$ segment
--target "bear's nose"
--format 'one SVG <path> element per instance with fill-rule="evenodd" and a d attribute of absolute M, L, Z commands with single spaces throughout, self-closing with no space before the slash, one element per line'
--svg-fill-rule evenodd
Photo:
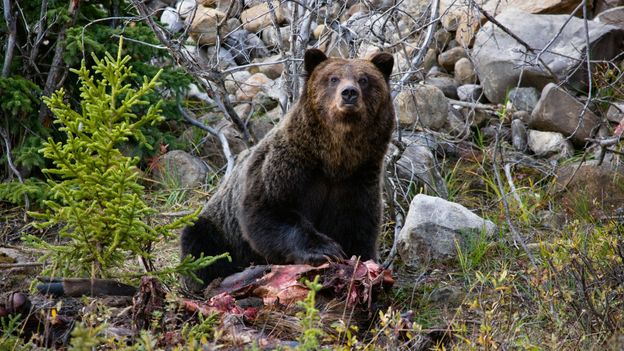
<path fill-rule="evenodd" d="M 358 91 L 353 87 L 348 87 L 341 91 L 343 102 L 350 104 L 354 104 L 357 100 L 358 96 Z"/>

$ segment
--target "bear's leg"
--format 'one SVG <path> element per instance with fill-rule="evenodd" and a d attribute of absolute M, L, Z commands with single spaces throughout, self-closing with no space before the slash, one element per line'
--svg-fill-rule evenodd
<path fill-rule="evenodd" d="M 188 255 L 198 258 L 202 253 L 206 256 L 214 256 L 219 255 L 225 252 L 230 252 L 230 256 L 236 254 L 230 251 L 220 230 L 207 218 L 201 216 L 194 225 L 186 227 L 183 231 L 181 237 L 181 257 L 185 257 Z M 224 277 L 237 272 L 236 265 L 226 259 L 220 259 L 209 266 L 194 273 L 204 282 L 200 284 L 188 276 L 182 276 L 182 284 L 188 289 L 192 291 L 197 291 L 203 288 L 213 280 L 218 277 Z M 236 257 L 232 258 L 236 261 Z"/>
<path fill-rule="evenodd" d="M 360 257 L 364 261 L 372 259 L 377 260 L 377 239 L 380 231 L 381 221 L 381 200 L 379 182 L 375 176 L 367 181 L 362 179 L 354 180 L 350 186 L 344 186 L 333 193 L 326 205 L 325 214 L 325 219 L 320 226 L 320 230 L 323 231 L 340 244 L 348 258 L 354 255 Z"/>
<path fill-rule="evenodd" d="M 338 243 L 326 235 L 317 231 L 312 224 L 299 213 L 278 208 L 265 206 L 245 209 L 241 224 L 243 236 L 255 251 L 272 264 L 320 264 L 332 258 L 345 257 L 342 249 Z"/>

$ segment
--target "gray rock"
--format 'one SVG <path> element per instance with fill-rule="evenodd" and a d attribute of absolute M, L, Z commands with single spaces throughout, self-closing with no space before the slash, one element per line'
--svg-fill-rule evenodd
<path fill-rule="evenodd" d="M 594 9 L 594 14 L 599 14 L 607 10 L 615 7 L 624 6 L 624 0 L 595 0 L 594 2 L 593 11 Z"/>
<path fill-rule="evenodd" d="M 466 120 L 461 111 L 461 107 L 456 107 L 449 104 L 449 111 L 447 120 L 447 124 L 445 128 L 451 135 L 458 136 L 464 136 L 470 134 L 470 124 L 466 124 Z"/>
<path fill-rule="evenodd" d="M 217 24 L 221 19 L 225 17 L 224 13 L 214 9 L 202 6 L 198 6 L 194 16 L 187 17 L 187 20 L 193 19 L 192 20 L 190 31 L 191 38 L 200 45 L 215 45 L 219 39 L 222 39 L 234 29 L 230 27 L 230 22 L 226 22 L 224 26 L 220 30 L 217 34 Z M 179 12 L 181 16 L 183 14 Z"/>
<path fill-rule="evenodd" d="M 581 115 L 584 105 L 578 101 L 564 90 L 551 82 L 543 90 L 540 99 L 532 113 L 529 128 L 542 131 L 558 132 L 571 139 L 574 144 L 583 145 L 586 143 L 586 139 L 592 137 L 597 131 L 600 124 L 600 118 L 593 113 L 588 109 Z"/>
<path fill-rule="evenodd" d="M 620 27 L 624 27 L 624 6 L 620 6 L 604 11 L 594 18 L 594 21 L 605 24 L 614 25 Z"/>
<path fill-rule="evenodd" d="M 424 71 L 427 72 L 433 67 L 437 64 L 437 52 L 434 48 L 430 48 L 425 55 L 422 65 Z"/>
<path fill-rule="evenodd" d="M 180 0 L 176 5 L 176 9 L 178 14 L 184 19 L 192 15 L 194 10 L 197 5 L 196 0 Z"/>
<path fill-rule="evenodd" d="M 458 46 L 441 53 L 438 57 L 438 63 L 444 68 L 448 71 L 452 71 L 454 68 L 456 63 L 459 59 L 467 57 L 467 55 L 463 47 Z"/>
<path fill-rule="evenodd" d="M 499 141 L 504 141 L 508 143 L 512 143 L 511 129 L 505 126 L 501 126 L 499 130 L 499 126 L 494 124 L 490 124 L 485 126 L 480 129 L 481 136 L 486 143 L 493 143 L 498 136 Z"/>
<path fill-rule="evenodd" d="M 465 294 L 463 290 L 457 287 L 453 286 L 446 286 L 438 288 L 431 291 L 428 298 L 429 302 L 442 306 L 457 306 L 461 304 Z"/>
<path fill-rule="evenodd" d="M 565 139 L 561 133 L 549 132 L 545 132 L 534 130 L 529 130 L 527 141 L 529 149 L 534 152 L 536 156 L 555 160 L 557 159 L 570 157 L 574 154 L 574 149 L 571 142 Z"/>
<path fill-rule="evenodd" d="M 434 37 L 435 42 L 437 50 L 439 51 L 443 51 L 451 40 L 452 38 L 452 34 L 444 28 L 441 28 L 435 32 Z"/>
<path fill-rule="evenodd" d="M 263 59 L 255 60 L 264 64 L 257 66 L 258 72 L 265 74 L 268 78 L 272 79 L 276 79 L 281 76 L 285 66 L 281 63 L 275 63 L 281 59 L 281 55 L 277 54 L 279 55 L 274 55 Z"/>
<path fill-rule="evenodd" d="M 448 113 L 448 101 L 441 90 L 434 86 L 428 85 L 419 85 L 410 90 L 404 90 L 399 93 L 395 101 L 399 115 L 399 122 L 401 126 L 408 128 L 413 128 L 413 127 L 438 130 L 444 126 Z"/>
<path fill-rule="evenodd" d="M 277 100 L 271 97 L 267 94 L 263 92 L 259 92 L 259 93 L 255 95 L 252 101 L 252 105 L 254 106 L 254 112 L 259 113 L 265 113 L 277 107 L 279 103 Z"/>
<path fill-rule="evenodd" d="M 611 122 L 619 123 L 623 121 L 624 119 L 624 102 L 617 102 L 612 104 L 609 108 L 607 112 L 607 119 Z"/>
<path fill-rule="evenodd" d="M 538 90 L 532 87 L 520 87 L 518 88 L 514 88 L 510 91 L 509 95 L 509 99 L 516 110 L 522 110 L 532 112 L 536 105 L 540 97 L 540 94 Z"/>
<path fill-rule="evenodd" d="M 591 160 L 580 163 L 572 163 L 561 167 L 557 170 L 555 191 L 559 195 L 558 202 L 565 209 L 571 210 L 577 219 L 579 215 L 580 203 L 584 204 L 583 215 L 589 215 L 594 218 L 609 217 L 621 217 L 624 212 L 624 178 L 624 168 L 617 162 L 613 163 L 604 161 L 600 166 L 597 160 Z"/>
<path fill-rule="evenodd" d="M 492 117 L 492 113 L 484 110 L 479 109 L 475 109 L 471 107 L 461 107 L 461 112 L 466 118 L 466 120 L 470 121 L 470 125 L 474 127 L 481 127 L 490 121 Z"/>
<path fill-rule="evenodd" d="M 512 113 L 512 120 L 514 119 L 518 119 L 522 121 L 527 124 L 530 122 L 531 115 L 529 112 L 522 110 L 518 111 L 516 111 Z"/>
<path fill-rule="evenodd" d="M 453 99 L 457 99 L 458 97 L 457 89 L 458 85 L 453 77 L 445 74 L 435 74 L 437 75 L 426 77 L 425 83 L 436 87 L 441 90 L 446 97 Z"/>
<path fill-rule="evenodd" d="M 278 1 L 272 1 L 271 3 L 273 10 L 272 12 L 267 1 L 253 6 L 248 4 L 248 8 L 243 11 L 240 16 L 244 29 L 254 33 L 258 32 L 264 28 L 274 25 L 273 16 L 274 13 L 278 25 L 282 24 L 286 21 L 287 9 L 285 4 L 282 4 Z"/>
<path fill-rule="evenodd" d="M 527 148 L 527 130 L 525 125 L 523 121 L 519 119 L 514 119 L 511 124 L 512 146 L 518 151 L 524 152 Z"/>
<path fill-rule="evenodd" d="M 399 235 L 397 244 L 398 252 L 404 263 L 409 266 L 420 267 L 425 267 L 433 262 L 448 262 L 457 258 L 456 242 L 463 246 L 469 236 L 479 236 L 484 230 L 487 237 L 492 237 L 497 230 L 496 225 L 489 220 L 485 220 L 459 204 L 447 201 L 440 198 L 419 194 L 413 198 L 403 227 Z"/>
<path fill-rule="evenodd" d="M 477 76 L 474 67 L 472 63 L 469 59 L 464 57 L 459 59 L 455 64 L 454 69 L 454 73 L 456 81 L 461 85 L 464 84 L 472 84 L 477 82 Z"/>
<path fill-rule="evenodd" d="M 167 186 L 177 186 L 181 188 L 189 188 L 201 186 L 205 182 L 208 172 L 208 168 L 200 159 L 181 150 L 172 150 L 161 156 L 158 160 L 158 166 L 155 170 L 155 175 Z"/>
<path fill-rule="evenodd" d="M 221 47 L 203 45 L 198 47 L 197 46 L 189 47 L 189 53 L 195 56 L 199 64 L 202 68 L 211 69 L 217 68 L 222 69 L 236 65 L 234 58 L 228 50 L 221 46 Z"/>
<path fill-rule="evenodd" d="M 411 183 L 415 184 L 417 189 L 421 187 L 425 189 L 426 193 L 446 198 L 448 197 L 448 190 L 440 171 L 440 166 L 436 160 L 431 149 L 436 145 L 424 145 L 421 141 L 408 143 L 400 158 L 395 164 L 397 177 L 405 186 L 409 186 Z"/>
<path fill-rule="evenodd" d="M 344 25 L 351 28 L 359 39 L 368 38 L 368 40 L 378 41 L 380 37 L 387 41 L 392 41 L 392 36 L 395 32 L 390 20 L 390 13 L 377 13 L 373 14 L 360 12 L 354 14 Z"/>
<path fill-rule="evenodd" d="M 561 81 L 566 81 L 575 88 L 582 89 L 587 85 L 586 79 L 587 75 L 583 70 L 586 44 L 583 19 L 563 15 L 533 15 L 510 7 L 496 17 L 500 23 L 527 43 L 533 48 L 544 48 L 552 38 L 556 36 L 560 28 L 565 27 L 556 41 L 540 57 Z M 532 63 L 536 58 L 531 54 L 527 55 L 524 47 L 490 21 L 480 29 L 476 37 L 473 52 L 473 60 L 486 96 L 493 103 L 503 103 L 508 90 L 518 85 L 519 75 L 523 72 L 521 86 L 531 86 L 541 90 L 548 83 L 553 81 L 548 72 L 537 65 L 526 65 L 527 61 Z M 589 21 L 588 26 L 592 60 L 610 60 L 621 52 L 624 29 Z"/>
<path fill-rule="evenodd" d="M 166 7 L 163 11 L 161 15 L 160 20 L 168 29 L 171 33 L 176 33 L 184 27 L 184 23 L 182 19 L 178 13 L 175 9 L 171 7 Z"/>
<path fill-rule="evenodd" d="M 240 29 L 229 34 L 225 40 L 225 46 L 234 58 L 235 62 L 239 65 L 249 64 L 254 59 L 268 56 L 269 52 L 261 39 L 255 34 L 244 29 Z"/>
<path fill-rule="evenodd" d="M 482 86 L 475 84 L 467 84 L 457 87 L 457 95 L 461 101 L 474 102 L 480 101 L 483 95 L 483 91 Z"/>
<path fill-rule="evenodd" d="M 289 27 L 281 27 L 278 34 L 277 30 L 273 25 L 262 30 L 260 34 L 262 40 L 269 49 L 273 49 L 279 47 L 285 50 L 289 48 L 289 44 L 290 36 L 291 32 Z"/>
<path fill-rule="evenodd" d="M 235 94 L 236 92 L 241 86 L 252 75 L 246 70 L 239 70 L 241 71 L 236 71 L 224 77 L 224 82 L 226 91 L 230 94 Z"/>
<path fill-rule="evenodd" d="M 223 119 L 215 123 L 211 123 L 216 130 L 222 132 L 228 142 L 231 151 L 235 156 L 247 148 L 247 147 L 240 132 L 236 128 L 233 123 Z M 224 157 L 221 144 L 218 138 L 211 134 L 206 134 L 205 142 L 202 146 L 202 157 L 206 157 L 211 163 L 220 167 L 226 164 L 226 161 Z M 237 111 L 242 112 L 245 107 L 241 104 Z"/>

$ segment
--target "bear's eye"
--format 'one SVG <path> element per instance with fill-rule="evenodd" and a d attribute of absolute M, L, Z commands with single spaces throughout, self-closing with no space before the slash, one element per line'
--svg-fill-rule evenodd
<path fill-rule="evenodd" d="M 358 82 L 361 85 L 366 85 L 368 83 L 368 79 L 367 77 L 363 77 L 359 79 Z"/>
<path fill-rule="evenodd" d="M 339 79 L 337 78 L 339 77 L 333 76 L 331 77 L 330 78 L 330 82 L 333 83 L 337 83 Z"/>

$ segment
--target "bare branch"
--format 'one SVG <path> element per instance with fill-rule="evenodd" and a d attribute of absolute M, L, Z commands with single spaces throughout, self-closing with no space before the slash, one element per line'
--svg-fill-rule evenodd
<path fill-rule="evenodd" d="M 18 179 L 20 183 L 24 184 L 24 181 L 22 175 L 12 162 L 10 141 L 8 133 L 4 128 L 0 127 L 0 137 L 2 137 L 5 146 L 5 150 L 7 158 L 7 162 L 11 171 L 15 174 Z M 27 194 L 24 194 L 25 209 L 28 211 L 30 208 L 30 202 Z"/>
<path fill-rule="evenodd" d="M 208 132 L 212 135 L 218 138 L 221 144 L 224 155 L 227 161 L 227 166 L 225 176 L 229 175 L 233 169 L 235 164 L 235 158 L 231 151 L 228 140 L 227 139 L 221 130 L 216 129 L 206 125 L 191 117 L 189 113 L 178 103 L 178 109 L 182 115 L 185 120 L 192 125 Z"/>

